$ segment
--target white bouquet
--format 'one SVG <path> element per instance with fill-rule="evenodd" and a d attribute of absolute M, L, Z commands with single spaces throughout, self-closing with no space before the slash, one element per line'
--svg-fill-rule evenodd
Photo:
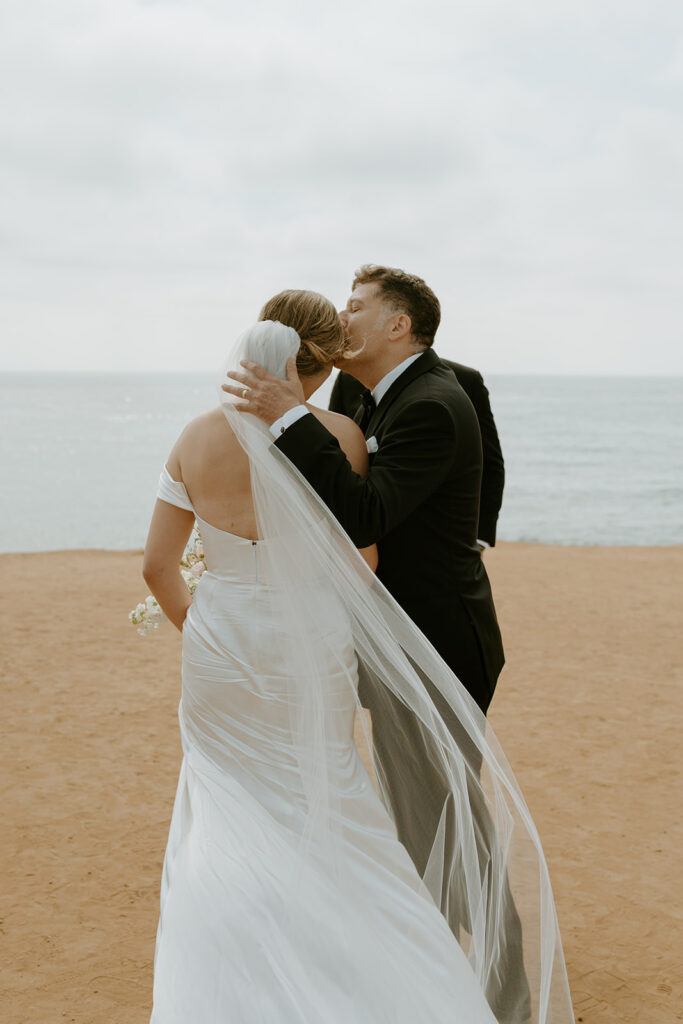
<path fill-rule="evenodd" d="M 165 617 L 157 601 L 152 595 L 148 595 L 144 602 L 140 602 L 129 614 L 129 621 L 138 627 L 138 633 L 143 636 L 148 635 L 157 629 L 160 623 Z"/>
<path fill-rule="evenodd" d="M 202 540 L 196 525 L 192 533 L 180 564 L 180 571 L 187 585 L 191 595 L 194 595 L 198 582 L 206 568 Z M 161 608 L 156 600 L 152 595 L 148 595 L 144 602 L 140 602 L 129 614 L 128 618 L 131 623 L 137 626 L 138 633 L 142 636 L 147 636 L 158 629 L 160 623 L 166 618 Z"/>

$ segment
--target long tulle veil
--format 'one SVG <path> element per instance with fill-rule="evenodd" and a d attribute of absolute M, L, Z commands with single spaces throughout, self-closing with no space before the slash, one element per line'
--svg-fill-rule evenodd
<path fill-rule="evenodd" d="M 329 706 L 322 683 L 336 639 L 319 615 L 321 592 L 333 590 L 350 629 L 365 692 L 372 692 L 373 713 L 389 716 L 396 724 L 391 742 L 379 750 L 368 736 L 379 791 L 390 815 L 422 838 L 411 854 L 425 886 L 465 950 L 472 969 L 498 1021 L 525 1022 L 530 992 L 531 1020 L 540 1024 L 563 1024 L 574 1021 L 550 881 L 539 837 L 517 782 L 486 719 L 445 662 L 372 573 L 343 529 L 305 480 L 274 445 L 266 425 L 236 410 L 233 401 L 219 389 L 223 412 L 250 460 L 252 491 L 260 538 L 268 540 L 269 578 L 278 582 L 281 622 L 277 640 L 287 672 L 296 765 L 305 799 L 303 823 L 296 836 L 299 870 L 323 855 L 344 888 L 345 880 L 343 795 L 338 792 L 328 756 L 335 741 L 334 709 Z M 226 365 L 238 369 L 241 358 L 253 359 L 281 377 L 288 358 L 298 350 L 299 340 L 292 328 L 262 321 L 240 335 Z M 386 777 L 424 776 L 423 801 L 413 806 L 403 805 L 394 784 L 390 795 Z M 343 931 L 344 901 L 340 903 L 340 920 L 328 925 Z M 296 928 L 294 909 L 284 927 Z"/>

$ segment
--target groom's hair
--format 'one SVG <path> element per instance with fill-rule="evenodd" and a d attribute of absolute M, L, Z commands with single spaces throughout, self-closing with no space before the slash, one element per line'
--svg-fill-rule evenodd
<path fill-rule="evenodd" d="M 352 291 L 358 284 L 375 283 L 383 299 L 396 311 L 407 314 L 411 321 L 411 332 L 415 340 L 423 347 L 431 347 L 440 322 L 440 305 L 439 300 L 423 279 L 399 269 L 371 264 L 362 265 L 356 272 L 352 286 Z"/>

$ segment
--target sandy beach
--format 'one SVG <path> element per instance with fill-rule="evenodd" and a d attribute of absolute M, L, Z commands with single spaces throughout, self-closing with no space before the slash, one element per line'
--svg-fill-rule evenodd
<path fill-rule="evenodd" d="M 161 867 L 180 760 L 177 718 L 180 638 L 170 625 L 144 640 L 127 621 L 127 612 L 145 595 L 140 552 L 83 551 L 2 555 L 2 615 L 3 775 L 6 806 L 1 853 L 4 886 L 2 987 L 4 1024 L 137 1024 L 149 1018 Z M 503 543 L 487 554 L 508 660 L 489 715 L 527 798 L 544 844 L 554 888 L 577 1020 L 585 1024 L 667 1024 L 682 1019 L 683 902 L 680 897 L 681 787 L 683 548 L 568 548 Z"/>

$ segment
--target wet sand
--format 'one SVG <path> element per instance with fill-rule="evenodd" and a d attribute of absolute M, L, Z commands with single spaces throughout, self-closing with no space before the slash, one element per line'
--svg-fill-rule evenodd
<path fill-rule="evenodd" d="M 0 602 L 2 618 L 3 773 L 6 810 L 0 856 L 4 880 L 2 987 L 4 1024 L 132 1024 L 148 1020 L 161 866 L 180 760 L 177 715 L 180 637 L 168 624 L 154 637 L 141 640 L 127 620 L 127 611 L 145 595 L 140 554 L 87 551 L 0 556 L 4 585 Z M 543 840 L 554 887 L 577 1020 L 585 1024 L 667 1024 L 682 1019 L 683 991 L 679 967 L 683 942 L 683 910 L 680 887 L 683 678 L 683 548 L 569 548 L 503 544 L 486 554 L 509 658 L 489 715 L 523 789 Z"/>

